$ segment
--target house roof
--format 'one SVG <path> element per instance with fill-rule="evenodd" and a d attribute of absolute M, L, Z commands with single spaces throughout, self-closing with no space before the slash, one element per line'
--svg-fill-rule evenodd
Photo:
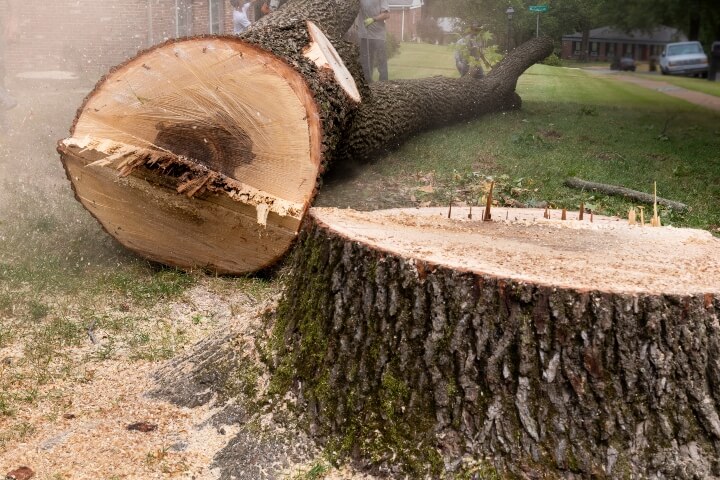
<path fill-rule="evenodd" d="M 423 0 L 389 0 L 388 5 L 390 9 L 414 9 L 422 7 L 423 3 Z"/>
<path fill-rule="evenodd" d="M 635 42 L 665 44 L 671 42 L 688 40 L 682 32 L 677 29 L 665 26 L 660 26 L 650 31 L 635 30 L 628 32 L 607 26 L 590 30 L 589 35 L 590 41 L 612 41 Z M 568 35 L 563 35 L 563 40 L 582 40 L 582 32 L 576 32 Z"/>

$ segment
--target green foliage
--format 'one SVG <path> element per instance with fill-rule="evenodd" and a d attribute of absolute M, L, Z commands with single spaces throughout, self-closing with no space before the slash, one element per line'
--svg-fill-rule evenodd
<path fill-rule="evenodd" d="M 545 65 L 550 66 L 559 67 L 563 65 L 561 60 L 557 54 L 553 53 L 542 61 L 541 63 Z"/>
<path fill-rule="evenodd" d="M 433 44 L 441 43 L 443 34 L 435 19 L 430 17 L 424 17 L 417 25 L 417 32 L 418 36 L 422 41 Z"/>

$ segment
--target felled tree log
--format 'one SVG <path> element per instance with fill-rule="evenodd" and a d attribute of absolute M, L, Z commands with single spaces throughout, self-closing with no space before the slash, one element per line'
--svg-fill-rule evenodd
<path fill-rule="evenodd" d="M 682 212 L 688 209 L 688 205 L 679 202 L 655 196 L 651 194 L 630 189 L 625 187 L 600 183 L 587 181 L 576 177 L 570 177 L 565 180 L 565 185 L 576 189 L 598 191 L 605 194 L 619 196 L 647 204 L 651 204 L 655 203 L 666 206 L 674 210 Z"/>
<path fill-rule="evenodd" d="M 419 209 L 360 213 L 348 210 L 310 209 L 292 259 L 292 276 L 278 308 L 276 378 L 298 393 L 301 411 L 308 411 L 315 431 L 335 448 L 371 462 L 403 463 L 413 478 L 435 477 L 445 470 L 485 472 L 491 478 L 633 478 L 711 478 L 720 474 L 720 241 L 704 231 L 630 226 L 621 220 L 596 216 L 579 222 L 577 212 L 569 212 L 567 221 L 543 218 L 543 211 L 493 209 L 493 222 L 467 220 L 467 209 L 455 208 L 449 221 L 446 209 Z"/>
<path fill-rule="evenodd" d="M 469 74 L 459 79 L 438 76 L 426 79 L 379 82 L 371 85 L 372 101 L 361 104 L 352 126 L 340 146 L 343 155 L 358 160 L 371 160 L 379 153 L 399 145 L 417 132 L 477 117 L 485 114 L 520 108 L 521 100 L 515 89 L 518 78 L 528 68 L 552 53 L 553 42 L 548 36 L 525 43 L 496 65 L 485 78 Z"/>
<path fill-rule="evenodd" d="M 356 51 L 339 39 L 357 15 L 358 1 L 291 0 L 281 9 L 264 19 L 240 37 L 199 37 L 169 42 L 146 51 L 110 72 L 86 99 L 71 130 L 71 137 L 60 142 L 58 149 L 78 200 L 98 219 L 105 229 L 127 247 L 152 260 L 185 268 L 202 268 L 221 273 L 243 273 L 267 267 L 277 261 L 294 241 L 302 218 L 316 194 L 318 180 L 331 158 L 340 161 L 350 155 L 364 158 L 426 127 L 519 105 L 514 85 L 522 70 L 550 53 L 551 41 L 540 38 L 505 61 L 491 81 L 435 79 L 407 84 L 412 96 L 397 94 L 398 83 L 370 88 L 360 80 Z M 471 109 L 463 107 L 459 100 L 472 95 Z M 359 137 L 372 139 L 363 145 Z M 388 117 L 388 108 L 397 114 Z"/>

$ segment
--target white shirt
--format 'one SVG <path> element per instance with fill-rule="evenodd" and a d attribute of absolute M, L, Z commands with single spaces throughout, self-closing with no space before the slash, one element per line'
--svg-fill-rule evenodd
<path fill-rule="evenodd" d="M 239 34 L 243 32 L 250 27 L 251 23 L 249 19 L 247 13 L 251 2 L 247 2 L 242 5 L 241 10 L 233 9 L 233 20 L 234 34 Z"/>

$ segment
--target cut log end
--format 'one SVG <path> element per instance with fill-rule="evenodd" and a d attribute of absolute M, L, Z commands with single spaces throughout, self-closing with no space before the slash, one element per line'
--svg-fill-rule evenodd
<path fill-rule="evenodd" d="M 117 69 L 100 82 L 80 110 L 70 138 L 57 146 L 77 196 L 112 236 L 131 249 L 150 259 L 185 268 L 201 267 L 224 273 L 244 273 L 266 267 L 283 255 L 295 237 L 301 217 L 315 194 L 316 180 L 322 166 L 322 128 L 317 104 L 303 76 L 276 55 L 233 37 L 199 37 L 165 44 L 147 51 Z"/>

